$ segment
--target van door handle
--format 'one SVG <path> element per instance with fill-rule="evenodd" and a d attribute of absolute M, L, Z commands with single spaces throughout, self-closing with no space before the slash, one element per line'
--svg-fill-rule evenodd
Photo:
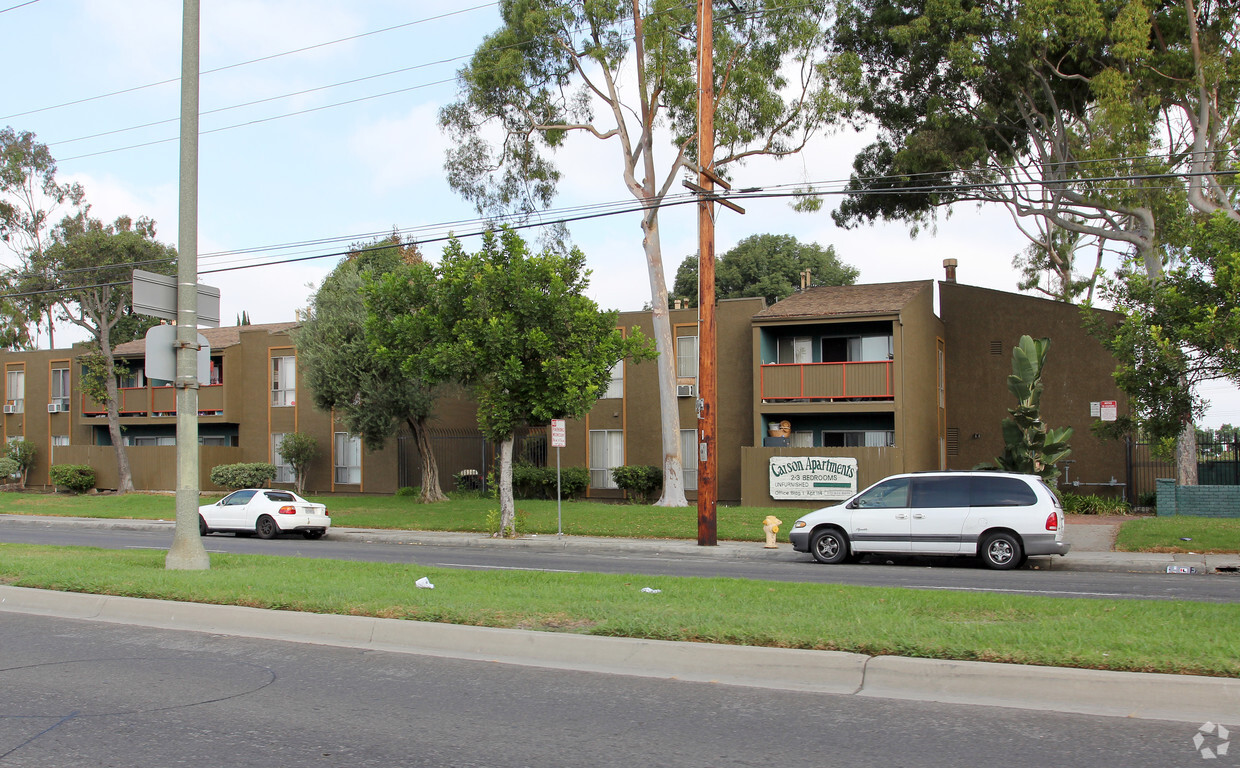
<path fill-rule="evenodd" d="M 907 519 L 907 514 L 903 513 L 900 513 L 896 514 L 895 519 Z"/>
<path fill-rule="evenodd" d="M 913 516 L 914 519 L 924 519 L 925 515 L 921 513 L 914 513 Z"/>

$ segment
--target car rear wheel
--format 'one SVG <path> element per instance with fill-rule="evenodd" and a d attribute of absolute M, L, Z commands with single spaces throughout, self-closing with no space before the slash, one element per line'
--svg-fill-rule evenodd
<path fill-rule="evenodd" d="M 998 570 L 1008 570 L 1016 568 L 1023 560 L 1023 550 L 1019 539 L 1011 534 L 1000 532 L 989 536 L 984 540 L 980 554 L 987 567 Z"/>
<path fill-rule="evenodd" d="M 840 531 L 835 529 L 826 529 L 815 534 L 812 540 L 810 549 L 813 556 L 818 562 L 826 564 L 836 564 L 844 562 L 849 556 L 849 549 L 846 536 Z"/>
<path fill-rule="evenodd" d="M 209 534 L 210 530 L 206 523 L 204 518 L 199 514 L 199 530 L 200 536 L 205 536 Z"/>
<path fill-rule="evenodd" d="M 325 530 L 307 530 L 302 532 L 303 538 L 310 540 L 316 540 L 322 538 L 326 532 Z"/>
<path fill-rule="evenodd" d="M 280 529 L 274 519 L 267 515 L 262 515 L 257 520 L 255 532 L 259 539 L 273 539 L 280 533 Z"/>

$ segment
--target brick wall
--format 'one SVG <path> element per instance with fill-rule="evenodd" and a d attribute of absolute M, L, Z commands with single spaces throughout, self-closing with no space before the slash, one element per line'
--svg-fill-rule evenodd
<path fill-rule="evenodd" d="M 1188 516 L 1240 518 L 1240 486 L 1177 486 L 1173 479 L 1157 479 L 1157 516 L 1184 515 Z"/>

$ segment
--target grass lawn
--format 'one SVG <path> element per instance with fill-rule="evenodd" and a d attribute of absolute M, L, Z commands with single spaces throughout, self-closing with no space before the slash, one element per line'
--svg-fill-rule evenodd
<path fill-rule="evenodd" d="M 1223 553 L 1240 552 L 1240 518 L 1217 518 L 1182 516 L 1165 516 L 1126 521 L 1121 527 L 1117 538 L 1116 549 L 1122 551 L 1161 552 L 1172 553 Z"/>
<path fill-rule="evenodd" d="M 310 496 L 309 500 L 327 504 L 334 526 L 409 530 L 486 532 L 488 511 L 498 509 L 497 499 L 466 497 L 429 505 L 415 503 L 412 497 L 384 496 Z M 569 535 L 644 538 L 697 539 L 697 511 L 695 507 L 669 508 L 630 504 L 609 504 L 586 501 L 570 501 L 562 503 L 563 531 Z M 175 500 L 171 494 L 81 495 L 34 493 L 0 493 L 0 513 L 109 518 L 175 519 Z M 762 520 L 770 513 L 782 518 L 781 539 L 786 541 L 786 532 L 793 521 L 807 510 L 721 507 L 717 510 L 718 538 L 726 540 L 763 541 Z M 557 530 L 557 506 L 555 501 L 517 500 L 518 528 L 524 533 L 555 534 Z M 220 496 L 204 496 L 202 504 L 210 503 Z"/>
<path fill-rule="evenodd" d="M 1219 629 L 1240 626 L 1240 605 L 1161 601 L 1111 601 L 720 579 L 460 570 L 417 566 L 214 553 L 208 571 L 165 571 L 163 552 L 0 544 L 0 583 L 59 590 L 295 610 L 626 637 L 846 651 L 873 654 L 1240 677 L 1240 634 Z M 412 582 L 425 575 L 437 586 L 435 590 L 416 590 Z M 663 590 L 660 595 L 640 592 L 646 586 Z"/>

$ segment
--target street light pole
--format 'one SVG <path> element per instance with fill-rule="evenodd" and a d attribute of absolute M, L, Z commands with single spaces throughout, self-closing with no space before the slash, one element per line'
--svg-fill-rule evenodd
<path fill-rule="evenodd" d="M 176 447 L 177 458 L 176 519 L 173 542 L 166 557 L 166 568 L 172 570 L 204 570 L 209 568 L 209 559 L 201 540 L 198 524 L 199 484 L 197 344 L 197 260 L 199 57 L 199 0 L 183 0 L 183 27 L 180 136 L 180 178 L 177 287 L 176 374 L 176 406 L 177 410 Z"/>

